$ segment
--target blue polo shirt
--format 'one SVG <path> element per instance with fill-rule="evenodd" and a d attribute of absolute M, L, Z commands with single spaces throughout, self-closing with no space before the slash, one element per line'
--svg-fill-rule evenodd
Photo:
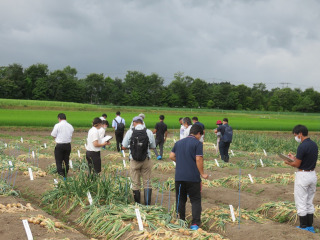
<path fill-rule="evenodd" d="M 296 157 L 297 158 L 300 160 L 301 160 L 301 164 L 299 168 L 299 169 L 304 170 L 311 170 L 315 169 L 318 157 L 318 147 L 316 143 L 309 138 L 306 138 L 298 147 Z"/>
<path fill-rule="evenodd" d="M 203 156 L 203 144 L 193 136 L 189 134 L 189 136 L 183 139 L 176 142 L 172 150 L 176 156 L 176 164 L 175 181 L 200 182 L 201 182 L 200 173 L 197 167 L 196 162 L 196 156 Z"/>

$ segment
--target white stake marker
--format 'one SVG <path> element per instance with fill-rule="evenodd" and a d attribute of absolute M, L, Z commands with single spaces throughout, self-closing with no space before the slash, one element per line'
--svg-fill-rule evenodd
<path fill-rule="evenodd" d="M 33 238 L 31 230 L 28 222 L 27 219 L 23 219 L 25 220 L 22 220 L 26 234 L 27 234 L 27 239 L 29 240 L 33 240 Z"/>
<path fill-rule="evenodd" d="M 232 156 L 234 156 L 234 154 L 233 150 L 231 150 Z"/>
<path fill-rule="evenodd" d="M 126 167 L 126 163 L 124 158 L 123 160 L 123 165 L 125 169 Z"/>
<path fill-rule="evenodd" d="M 6 144 L 5 142 L 4 147 L 7 148 L 7 143 Z"/>
<path fill-rule="evenodd" d="M 13 171 L 13 165 L 11 160 L 8 161 L 8 162 L 11 167 L 10 168 L 11 171 Z"/>
<path fill-rule="evenodd" d="M 234 210 L 232 205 L 229 205 L 231 215 L 233 223 L 234 221 L 235 223 L 235 217 Z"/>
<path fill-rule="evenodd" d="M 125 153 L 123 149 L 122 152 L 124 159 L 125 157 Z"/>
<path fill-rule="evenodd" d="M 218 167 L 220 167 L 219 163 L 218 162 L 216 158 L 215 161 L 215 162 Z"/>
<path fill-rule="evenodd" d="M 174 140 L 173 138 L 174 142 L 175 144 L 176 142 L 175 138 Z"/>
<path fill-rule="evenodd" d="M 23 138 L 21 136 L 21 143 L 23 143 Z"/>
<path fill-rule="evenodd" d="M 35 154 L 33 150 L 32 153 L 32 157 L 35 158 Z"/>
<path fill-rule="evenodd" d="M 30 180 L 34 180 L 32 170 L 31 168 L 28 168 L 30 179 Z"/>
<path fill-rule="evenodd" d="M 90 205 L 92 205 L 93 199 L 92 201 L 92 197 L 89 191 L 87 193 L 88 200 Z"/>
<path fill-rule="evenodd" d="M 253 184 L 253 180 L 251 174 L 248 174 L 250 180 Z"/>
<path fill-rule="evenodd" d="M 141 231 L 143 231 L 143 226 L 141 217 L 140 212 L 138 208 L 135 209 L 135 210 L 138 223 L 139 229 Z"/>
<path fill-rule="evenodd" d="M 69 165 L 71 169 L 73 169 L 73 165 L 72 160 L 69 160 Z"/>
<path fill-rule="evenodd" d="M 264 167 L 264 165 L 262 159 L 260 159 L 261 166 Z"/>
<path fill-rule="evenodd" d="M 173 165 L 176 166 L 176 162 L 174 161 L 173 160 Z"/>
<path fill-rule="evenodd" d="M 47 148 L 47 146 L 45 142 L 44 144 L 44 148 Z"/>
<path fill-rule="evenodd" d="M 81 154 L 80 156 L 80 150 L 78 150 L 78 156 L 80 159 Z"/>
<path fill-rule="evenodd" d="M 267 156 L 267 154 L 265 150 L 266 149 L 263 149 L 264 155 Z"/>
<path fill-rule="evenodd" d="M 54 184 L 58 184 L 58 183 L 57 179 L 54 179 Z"/>

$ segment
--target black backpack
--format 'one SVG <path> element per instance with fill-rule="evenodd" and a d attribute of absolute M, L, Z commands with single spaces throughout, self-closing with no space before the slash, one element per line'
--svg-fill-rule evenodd
<path fill-rule="evenodd" d="M 141 130 L 139 130 L 133 129 L 133 132 L 130 141 L 130 150 L 132 158 L 137 161 L 143 161 L 147 158 L 148 154 L 149 142 L 149 137 L 148 137 L 146 128 L 145 128 Z"/>
<path fill-rule="evenodd" d="M 114 120 L 117 124 L 117 130 L 116 131 L 120 132 L 124 132 L 125 126 L 122 122 L 122 118 L 119 124 L 116 120 L 115 118 Z"/>
<path fill-rule="evenodd" d="M 221 140 L 224 142 L 229 142 L 231 143 L 232 142 L 233 132 L 232 126 L 231 128 L 228 124 L 226 127 L 225 125 L 225 130 Z"/>

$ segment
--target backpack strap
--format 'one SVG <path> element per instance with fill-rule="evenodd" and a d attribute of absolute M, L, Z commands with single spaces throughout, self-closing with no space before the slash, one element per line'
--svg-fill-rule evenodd
<path fill-rule="evenodd" d="M 119 124 L 116 119 L 115 117 L 114 121 L 118 124 Z"/>

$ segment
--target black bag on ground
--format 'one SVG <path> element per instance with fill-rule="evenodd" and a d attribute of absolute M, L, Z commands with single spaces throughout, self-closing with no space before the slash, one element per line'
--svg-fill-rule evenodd
<path fill-rule="evenodd" d="M 117 130 L 115 131 L 120 132 L 124 132 L 125 126 L 122 122 L 122 118 L 119 124 L 116 119 L 113 120 L 116 122 L 117 126 Z"/>
<path fill-rule="evenodd" d="M 221 140 L 224 142 L 230 142 L 231 144 L 233 135 L 233 130 L 231 126 L 227 125 L 225 126 L 225 130 Z"/>
<path fill-rule="evenodd" d="M 143 161 L 147 158 L 148 154 L 149 143 L 149 139 L 148 137 L 146 128 L 145 128 L 141 130 L 139 130 L 133 129 L 133 132 L 130 141 L 130 150 L 132 158 L 137 161 Z"/>

